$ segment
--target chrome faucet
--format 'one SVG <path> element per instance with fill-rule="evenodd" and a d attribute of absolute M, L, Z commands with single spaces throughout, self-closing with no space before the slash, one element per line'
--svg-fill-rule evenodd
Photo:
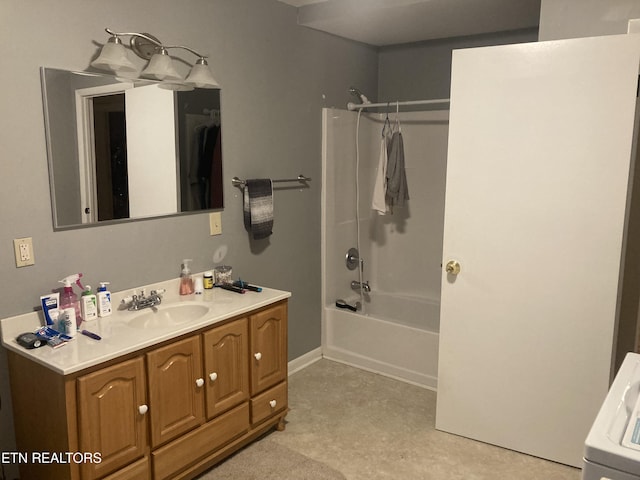
<path fill-rule="evenodd" d="M 355 280 L 351 282 L 351 289 L 359 291 L 361 288 L 364 292 L 368 293 L 372 290 L 371 289 L 368 281 L 362 283 Z"/>
<path fill-rule="evenodd" d="M 122 303 L 126 305 L 129 311 L 135 311 L 147 308 L 152 308 L 158 306 L 162 301 L 162 296 L 165 291 L 164 289 L 160 290 L 151 290 L 150 296 L 146 296 L 144 289 L 140 292 L 140 296 L 135 294 L 130 297 L 123 299 Z"/>

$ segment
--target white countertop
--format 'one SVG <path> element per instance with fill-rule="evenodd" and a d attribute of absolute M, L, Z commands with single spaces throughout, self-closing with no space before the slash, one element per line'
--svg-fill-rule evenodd
<path fill-rule="evenodd" d="M 206 290 L 200 295 L 179 296 L 178 292 L 179 280 L 175 279 L 135 289 L 145 288 L 148 294 L 150 290 L 165 288 L 162 304 L 157 307 L 159 313 L 173 305 L 187 303 L 204 305 L 209 309 L 205 315 L 194 321 L 154 328 L 140 328 L 129 325 L 131 319 L 154 311 L 149 308 L 138 311 L 118 310 L 121 299 L 134 292 L 133 289 L 112 294 L 113 315 L 90 322 L 84 322 L 80 328 L 93 332 L 101 336 L 102 340 L 95 340 L 79 333 L 67 345 L 54 349 L 48 346 L 32 349 L 25 349 L 17 343 L 16 337 L 22 333 L 34 331 L 45 323 L 41 310 L 0 320 L 2 343 L 4 347 L 43 365 L 54 371 L 64 375 L 76 372 L 133 352 L 200 329 L 227 319 L 274 303 L 290 297 L 292 293 L 263 287 L 262 292 L 247 291 L 244 295 L 218 288 Z"/>

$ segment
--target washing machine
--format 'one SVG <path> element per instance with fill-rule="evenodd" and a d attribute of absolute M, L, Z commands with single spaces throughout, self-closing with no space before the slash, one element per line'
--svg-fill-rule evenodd
<path fill-rule="evenodd" d="M 582 480 L 640 480 L 640 354 L 628 353 L 621 366 L 585 441 L 584 458 L 582 476 Z"/>

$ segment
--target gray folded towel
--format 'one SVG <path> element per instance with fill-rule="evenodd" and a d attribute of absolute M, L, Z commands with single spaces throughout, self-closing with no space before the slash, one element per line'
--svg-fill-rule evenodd
<path fill-rule="evenodd" d="M 243 211 L 245 228 L 252 234 L 252 238 L 256 240 L 266 238 L 272 234 L 273 222 L 273 194 L 272 181 L 269 179 L 246 179 L 243 194 Z"/>

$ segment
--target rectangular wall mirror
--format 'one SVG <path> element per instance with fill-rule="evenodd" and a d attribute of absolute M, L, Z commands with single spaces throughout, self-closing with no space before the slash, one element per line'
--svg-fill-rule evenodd
<path fill-rule="evenodd" d="M 108 75 L 71 71 L 42 67 L 41 73 L 54 229 L 68 229 L 108 222 L 118 222 L 223 208 L 220 89 L 197 89 L 189 91 L 166 90 L 160 82 L 129 80 Z"/>

